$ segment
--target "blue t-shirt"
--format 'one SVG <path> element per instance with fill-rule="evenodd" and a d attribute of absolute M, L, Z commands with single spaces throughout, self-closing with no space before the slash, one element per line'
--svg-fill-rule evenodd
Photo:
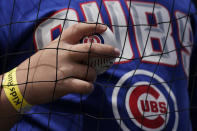
<path fill-rule="evenodd" d="M 103 131 L 128 130 L 191 130 L 191 123 L 189 113 L 189 103 L 188 88 L 189 66 L 190 57 L 192 50 L 192 46 L 197 40 L 197 20 L 196 11 L 193 4 L 190 4 L 190 0 L 140 0 L 136 1 L 124 0 L 51 0 L 32 0 L 25 0 L 10 1 L 2 0 L 0 3 L 0 42 L 1 46 L 0 51 L 1 56 L 0 59 L 1 63 L 0 68 L 1 73 L 8 71 L 19 64 L 51 41 L 58 37 L 61 31 L 78 22 L 93 22 L 104 23 L 109 26 L 121 48 L 121 53 L 120 57 L 116 59 L 115 64 L 103 74 L 99 75 L 95 83 L 95 89 L 92 94 L 86 95 L 70 94 L 62 97 L 54 102 L 32 107 L 11 130 L 52 130 L 62 131 L 63 130 L 81 130 L 86 131 L 99 130 Z M 96 42 L 105 43 L 108 38 L 95 38 Z"/>

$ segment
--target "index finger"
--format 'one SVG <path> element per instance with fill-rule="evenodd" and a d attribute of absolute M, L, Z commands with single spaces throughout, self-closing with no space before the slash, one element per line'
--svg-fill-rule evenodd
<path fill-rule="evenodd" d="M 72 51 L 70 53 L 72 58 L 79 61 L 83 61 L 88 59 L 90 57 L 102 57 L 115 58 L 119 56 L 120 54 L 120 53 L 119 49 L 116 48 L 110 45 L 107 45 L 95 43 L 88 43 L 84 44 L 79 44 L 72 46 Z"/>

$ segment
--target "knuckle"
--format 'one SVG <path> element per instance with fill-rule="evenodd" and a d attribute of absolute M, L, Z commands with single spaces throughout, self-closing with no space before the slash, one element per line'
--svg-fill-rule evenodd
<path fill-rule="evenodd" d="M 95 76 L 96 74 L 96 73 L 95 69 L 89 66 L 88 69 L 89 72 L 91 76 Z"/>
<path fill-rule="evenodd" d="M 82 28 L 83 24 L 84 23 L 77 23 L 79 24 L 75 24 L 71 26 L 71 29 L 73 34 L 77 34 L 77 36 L 81 36 L 79 37 L 84 36 L 84 34 L 86 31 Z"/>
<path fill-rule="evenodd" d="M 89 52 L 91 47 L 90 44 L 86 44 L 88 43 L 84 44 L 84 46 L 83 47 L 85 52 Z"/>
<path fill-rule="evenodd" d="M 89 74 L 88 72 L 88 76 L 90 80 L 91 81 L 95 81 L 95 80 L 97 76 L 95 69 L 91 67 L 87 67 L 90 68 L 88 70 Z"/>
<path fill-rule="evenodd" d="M 98 48 L 96 43 L 89 43 L 91 44 L 87 44 L 87 49 L 89 50 L 86 50 L 92 54 L 92 55 L 96 52 L 97 48 Z"/>
<path fill-rule="evenodd" d="M 94 43 L 93 42 L 90 48 L 89 46 L 91 53 L 95 53 L 98 47 L 98 45 Z"/>
<path fill-rule="evenodd" d="M 75 24 L 71 26 L 71 30 L 72 34 L 79 34 L 81 30 L 80 30 L 79 26 L 81 25 L 79 24 Z"/>
<path fill-rule="evenodd" d="M 71 26 L 72 31 L 74 31 L 78 30 L 78 24 L 75 24 Z"/>
<path fill-rule="evenodd" d="M 67 52 L 69 56 L 74 56 L 76 54 L 75 49 L 76 51 L 75 46 L 71 46 L 69 47 L 68 47 L 66 52 Z"/>

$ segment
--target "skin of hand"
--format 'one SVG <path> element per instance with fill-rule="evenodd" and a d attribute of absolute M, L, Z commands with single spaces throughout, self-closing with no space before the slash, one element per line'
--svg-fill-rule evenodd
<path fill-rule="evenodd" d="M 108 28 L 104 25 L 96 24 L 90 24 L 80 23 L 72 26 L 64 30 L 60 36 L 56 39 L 48 44 L 45 48 L 39 51 L 23 62 L 18 66 L 16 71 L 17 79 L 21 93 L 28 102 L 33 105 L 41 104 L 53 101 L 67 94 L 72 93 L 86 94 L 91 93 L 94 88 L 93 83 L 96 79 L 97 74 L 93 68 L 83 63 L 87 63 L 88 59 L 96 57 L 102 58 L 105 57 L 109 57 L 113 58 L 118 57 L 120 53 L 118 49 L 106 44 L 90 43 L 83 44 L 79 44 L 79 42 L 83 37 L 92 35 L 95 33 L 102 33 Z M 17 113 L 8 100 L 3 90 L 2 89 L 0 100 L 1 105 L 0 108 L 0 117 L 15 116 Z M 0 125 L 1 129 L 9 129 L 13 124 L 17 122 L 17 116 L 13 117 L 10 117 L 10 119 L 1 119 L 4 121 Z M 26 83 L 28 84 L 21 84 Z"/>

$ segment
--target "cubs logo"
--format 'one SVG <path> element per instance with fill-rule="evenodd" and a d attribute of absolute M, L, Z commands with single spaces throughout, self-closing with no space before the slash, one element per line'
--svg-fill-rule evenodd
<path fill-rule="evenodd" d="M 176 130 L 178 125 L 178 114 L 176 111 L 178 110 L 175 96 L 172 90 L 166 82 L 159 76 L 148 71 L 142 70 L 135 71 L 131 71 L 122 76 L 122 78 L 118 81 L 112 94 L 112 106 L 114 115 L 118 123 L 123 130 L 140 129 L 152 131 L 161 130 Z"/>
<path fill-rule="evenodd" d="M 92 36 L 87 36 L 83 38 L 80 42 L 83 43 L 97 43 L 104 44 L 104 40 L 102 36 L 100 34 L 96 34 Z"/>

